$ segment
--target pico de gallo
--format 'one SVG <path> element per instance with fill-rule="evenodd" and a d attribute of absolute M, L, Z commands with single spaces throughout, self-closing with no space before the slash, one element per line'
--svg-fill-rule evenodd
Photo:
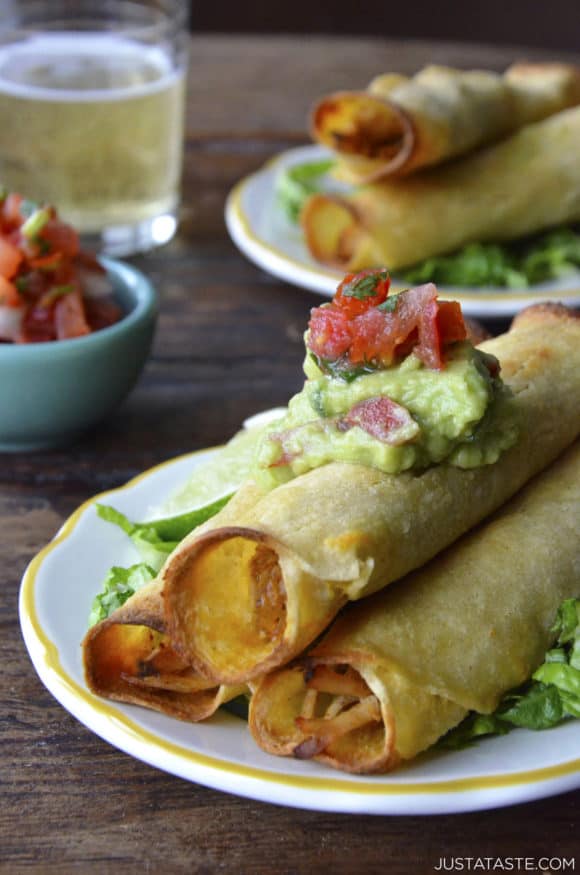
<path fill-rule="evenodd" d="M 445 352 L 452 344 L 466 339 L 467 332 L 459 302 L 437 300 L 437 288 L 431 283 L 396 294 L 389 294 L 390 280 L 387 272 L 368 270 L 361 273 L 347 275 L 339 286 L 332 302 L 328 305 L 316 308 L 312 311 L 307 342 L 308 349 L 315 356 L 322 371 L 347 378 L 363 371 L 387 367 L 413 353 L 430 369 L 443 369 L 445 362 Z"/>
<path fill-rule="evenodd" d="M 393 474 L 444 462 L 466 468 L 492 463 L 517 440 L 518 429 L 509 390 L 502 384 L 498 359 L 471 345 L 459 303 L 438 300 L 437 289 L 432 283 L 393 294 L 387 270 L 369 270 L 345 277 L 331 302 L 313 309 L 305 337 L 306 353 L 304 368 L 307 379 L 301 392 L 291 399 L 286 416 L 267 430 L 257 451 L 256 474 L 264 485 L 271 487 L 334 460 L 362 464 Z"/>
<path fill-rule="evenodd" d="M 39 206 L 14 193 L 0 193 L 0 342 L 35 343 L 77 338 L 114 324 L 122 317 L 122 311 L 113 298 L 113 289 L 105 270 L 93 255 L 81 250 L 77 232 L 59 218 L 53 206 Z"/>

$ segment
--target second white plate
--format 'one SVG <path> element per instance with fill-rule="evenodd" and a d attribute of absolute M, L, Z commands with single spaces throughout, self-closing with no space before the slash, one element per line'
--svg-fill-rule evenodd
<path fill-rule="evenodd" d="M 271 274 L 291 284 L 331 297 L 343 275 L 338 272 L 324 268 L 313 259 L 306 249 L 300 228 L 291 224 L 278 204 L 275 186 L 277 176 L 284 168 L 310 161 L 315 161 L 330 157 L 330 153 L 320 146 L 306 146 L 289 150 L 276 157 L 255 173 L 241 180 L 231 192 L 226 205 L 226 223 L 231 237 L 240 250 L 253 262 Z M 438 286 L 442 298 L 459 300 L 466 315 L 484 317 L 511 316 L 528 305 L 542 301 L 559 301 L 570 306 L 580 306 L 580 274 L 536 285 L 533 289 L 465 288 Z M 393 277 L 394 287 L 404 288 L 403 282 Z"/>

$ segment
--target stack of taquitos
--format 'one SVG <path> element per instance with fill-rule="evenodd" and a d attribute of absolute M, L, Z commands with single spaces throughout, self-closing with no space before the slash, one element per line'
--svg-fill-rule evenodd
<path fill-rule="evenodd" d="M 250 728 L 258 744 L 270 753 L 316 759 L 350 772 L 386 771 L 426 749 L 472 710 L 488 714 L 496 708 L 502 695 L 531 677 L 554 638 L 550 626 L 563 599 L 580 596 L 580 445 L 576 444 L 564 457 L 533 481 L 489 522 L 467 536 L 422 569 L 375 596 L 347 609 L 301 665 L 283 668 L 264 678 L 255 689 L 250 710 Z"/>
<path fill-rule="evenodd" d="M 188 721 L 201 720 L 211 715 L 222 704 L 246 689 L 245 685 L 223 685 L 205 677 L 193 668 L 190 663 L 176 652 L 167 633 L 161 592 L 162 584 L 157 579 L 144 587 L 109 617 L 89 630 L 83 643 L 83 652 L 87 685 L 97 694 L 129 703 L 142 705 Z M 262 496 L 261 491 L 248 485 L 230 500 L 220 517 L 220 521 L 224 526 L 229 519 L 233 525 Z M 473 343 L 481 342 L 483 335 L 481 326 L 469 325 L 468 335 Z M 236 439 L 229 447 L 240 446 Z"/>
<path fill-rule="evenodd" d="M 494 465 L 466 470 L 440 464 L 421 473 L 386 474 L 358 465 L 332 463 L 300 476 L 250 504 L 237 516 L 217 517 L 189 537 L 173 553 L 162 572 L 167 628 L 176 651 L 194 668 L 216 684 L 244 682 L 291 660 L 320 634 L 348 600 L 366 596 L 420 566 L 509 499 L 526 481 L 553 461 L 580 434 L 580 320 L 563 308 L 537 307 L 521 313 L 508 333 L 481 346 L 501 360 L 505 382 L 513 390 L 520 417 L 520 439 Z M 249 484 L 240 491 L 250 490 L 255 497 L 255 484 Z"/>
<path fill-rule="evenodd" d="M 397 270 L 429 257 L 454 250 L 468 242 L 510 240 L 561 224 L 580 220 L 580 153 L 577 147 L 580 136 L 580 108 L 573 108 L 528 126 L 502 142 L 439 168 L 433 168 L 401 180 L 385 181 L 362 187 L 343 197 L 315 194 L 306 201 L 301 218 L 307 245 L 316 260 L 346 270 L 356 270 L 386 264 L 390 270 Z"/>
<path fill-rule="evenodd" d="M 358 182 L 366 182 L 386 176 L 401 176 L 467 152 L 579 103 L 580 99 L 580 69 L 562 64 L 515 64 L 502 75 L 484 71 L 462 71 L 440 66 L 429 66 L 411 78 L 391 73 L 376 77 L 365 92 L 338 92 L 321 100 L 312 113 L 312 134 L 314 139 L 336 151 L 341 160 L 341 175 Z"/>

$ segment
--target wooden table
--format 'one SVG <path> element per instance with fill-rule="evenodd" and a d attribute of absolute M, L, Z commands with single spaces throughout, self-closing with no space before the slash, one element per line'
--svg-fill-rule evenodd
<path fill-rule="evenodd" d="M 137 388 L 115 416 L 67 450 L 0 457 L 0 570 L 1 734 L 0 872 L 32 872 L 297 873 L 414 873 L 431 872 L 441 856 L 535 857 L 572 855 L 578 848 L 576 826 L 580 812 L 579 792 L 510 809 L 457 816 L 372 818 L 306 812 L 252 802 L 193 785 L 146 766 L 102 742 L 61 708 L 37 679 L 21 640 L 17 617 L 18 582 L 29 559 L 53 536 L 65 517 L 91 494 L 122 484 L 136 473 L 172 456 L 223 441 L 253 412 L 283 403 L 301 384 L 302 332 L 315 296 L 277 282 L 248 263 L 228 240 L 223 221 L 224 198 L 235 181 L 281 149 L 306 141 L 305 120 L 310 101 L 328 89 L 361 85 L 385 67 L 411 72 L 429 61 L 499 69 L 517 57 L 542 57 L 541 53 L 470 46 L 361 40 L 203 37 L 192 42 L 182 225 L 178 236 L 168 247 L 134 261 L 151 276 L 161 295 L 161 314 L 153 354 Z"/>

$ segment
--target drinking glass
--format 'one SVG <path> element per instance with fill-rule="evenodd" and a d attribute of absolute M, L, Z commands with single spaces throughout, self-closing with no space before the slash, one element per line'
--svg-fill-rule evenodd
<path fill-rule="evenodd" d="M 125 255 L 163 244 L 173 236 L 177 223 L 183 142 L 185 80 L 187 49 L 187 0 L 3 0 L 0 12 L 0 185 L 6 190 L 17 191 L 32 201 L 53 204 L 62 216 L 80 231 L 84 245 L 108 254 Z"/>

